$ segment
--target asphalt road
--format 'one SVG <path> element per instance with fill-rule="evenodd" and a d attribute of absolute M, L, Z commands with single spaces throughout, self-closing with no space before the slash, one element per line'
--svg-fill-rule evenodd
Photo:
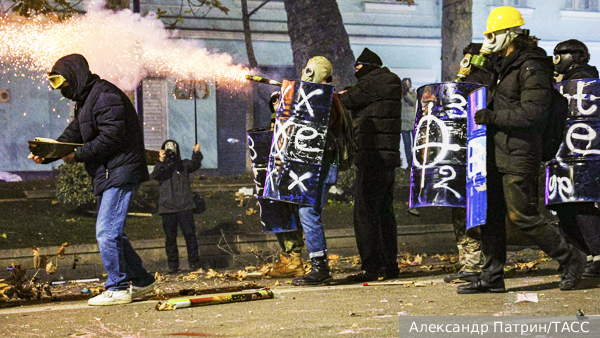
<path fill-rule="evenodd" d="M 131 304 L 107 307 L 89 307 L 85 300 L 51 303 L 0 309 L 0 330 L 2 337 L 262 337 L 398 337 L 398 316 L 456 316 L 461 315 L 506 316 L 510 315 L 563 316 L 574 316 L 578 309 L 583 309 L 586 315 L 600 315 L 600 279 L 585 279 L 579 290 L 562 292 L 557 289 L 559 278 L 552 269 L 548 269 L 506 280 L 509 292 L 504 294 L 456 295 L 456 285 L 445 284 L 439 276 L 407 279 L 424 285 L 419 287 L 413 284 L 407 287 L 402 285 L 380 286 L 345 285 L 311 287 L 293 287 L 281 280 L 282 285 L 275 286 L 275 280 L 258 281 L 264 285 L 270 285 L 276 295 L 274 299 L 164 311 L 155 310 L 156 301 L 137 301 Z M 538 303 L 516 302 L 517 295 L 533 291 L 538 297 Z"/>

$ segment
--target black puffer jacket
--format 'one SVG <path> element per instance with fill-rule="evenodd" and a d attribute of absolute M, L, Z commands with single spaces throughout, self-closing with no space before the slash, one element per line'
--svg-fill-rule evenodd
<path fill-rule="evenodd" d="M 506 57 L 499 60 L 496 65 L 499 81 L 495 86 L 492 82 L 491 91 L 491 100 L 488 104 L 489 108 L 493 110 L 492 120 L 488 132 L 494 140 L 496 163 L 500 172 L 518 174 L 537 174 L 541 160 L 542 152 L 542 133 L 544 129 L 546 116 L 551 108 L 553 75 L 553 65 L 551 60 L 543 49 L 536 47 L 518 48 Z"/>
<path fill-rule="evenodd" d="M 343 105 L 352 112 L 356 131 L 357 145 L 357 153 L 355 157 L 355 164 L 365 166 L 400 166 L 400 157 L 399 148 L 401 128 L 402 86 L 400 78 L 385 67 L 371 71 L 359 79 L 355 86 L 351 87 L 339 97 Z"/>
<path fill-rule="evenodd" d="M 171 213 L 175 213 L 194 209 L 193 193 L 191 188 L 189 174 L 197 170 L 201 167 L 203 156 L 201 152 L 193 152 L 191 160 L 182 160 L 180 156 L 179 145 L 177 147 L 177 153 L 172 156 L 166 156 L 165 161 L 156 163 L 151 175 L 153 179 L 158 180 L 160 184 L 159 193 L 160 191 L 159 202 L 159 214 Z M 166 140 L 160 149 L 164 150 L 166 142 L 176 142 L 172 140 Z"/>
<path fill-rule="evenodd" d="M 586 64 L 585 65 L 573 68 L 569 71 L 563 76 L 562 81 L 572 80 L 577 79 L 584 79 L 588 78 L 599 79 L 599 73 L 596 67 Z"/>
<path fill-rule="evenodd" d="M 76 90 L 73 99 L 76 103 L 74 119 L 57 140 L 61 142 L 84 143 L 75 150 L 75 160 L 79 162 L 85 162 L 86 170 L 93 179 L 94 193 L 99 196 L 105 190 L 125 184 L 141 182 L 148 180 L 149 176 L 141 126 L 136 112 L 129 98 L 119 89 L 108 81 L 102 80 L 95 74 L 91 74 L 86 60 L 81 55 L 74 54 L 61 58 L 54 66 L 51 72 L 64 76 L 70 86 L 74 86 Z"/>

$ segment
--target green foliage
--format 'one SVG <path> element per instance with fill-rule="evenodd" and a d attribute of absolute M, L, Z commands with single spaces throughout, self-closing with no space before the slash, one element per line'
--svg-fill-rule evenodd
<path fill-rule="evenodd" d="M 58 167 L 60 173 L 56 185 L 56 196 L 59 203 L 70 208 L 75 209 L 95 202 L 95 197 L 93 193 L 92 179 L 85 170 L 84 163 L 75 163 L 73 164 L 64 164 Z"/>

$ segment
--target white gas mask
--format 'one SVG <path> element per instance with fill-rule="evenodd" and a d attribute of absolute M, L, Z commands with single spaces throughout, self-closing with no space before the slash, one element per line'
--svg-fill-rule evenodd
<path fill-rule="evenodd" d="M 519 34 L 515 28 L 512 28 L 504 30 L 498 31 L 485 34 L 483 45 L 480 51 L 480 54 L 485 55 L 502 52 L 507 49 L 512 42 Z"/>

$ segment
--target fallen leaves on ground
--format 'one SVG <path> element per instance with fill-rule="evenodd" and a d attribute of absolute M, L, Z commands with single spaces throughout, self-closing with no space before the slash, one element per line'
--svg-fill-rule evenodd
<path fill-rule="evenodd" d="M 253 208 L 250 208 L 246 210 L 246 215 L 252 215 L 257 213 L 258 212 L 257 210 Z"/>

